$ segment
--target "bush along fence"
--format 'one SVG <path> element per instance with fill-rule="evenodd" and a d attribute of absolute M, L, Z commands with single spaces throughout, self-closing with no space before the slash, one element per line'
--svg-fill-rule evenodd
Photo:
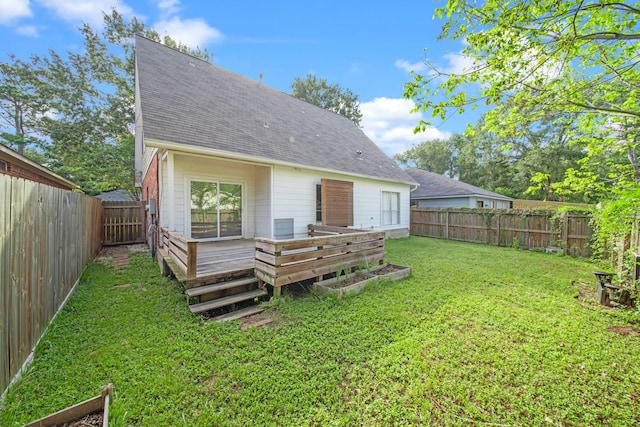
<path fill-rule="evenodd" d="M 0 174 L 0 395 L 4 392 L 13 377 L 18 374 L 48 325 L 65 301 L 80 277 L 86 264 L 94 258 L 101 246 L 101 223 L 102 209 L 100 200 L 80 194 L 21 179 Z"/>
<path fill-rule="evenodd" d="M 557 252 L 571 256 L 588 257 L 592 255 L 590 243 L 592 232 L 590 224 L 590 214 L 565 212 L 560 214 L 555 211 L 541 210 L 504 210 L 482 209 L 440 208 L 411 208 L 411 235 L 432 237 L 502 246 Z"/>

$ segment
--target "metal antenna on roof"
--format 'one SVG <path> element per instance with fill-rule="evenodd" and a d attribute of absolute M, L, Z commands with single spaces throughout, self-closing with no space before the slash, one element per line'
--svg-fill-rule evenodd
<path fill-rule="evenodd" d="M 260 82 L 259 82 L 261 86 L 262 84 L 263 75 L 261 72 L 259 75 Z"/>

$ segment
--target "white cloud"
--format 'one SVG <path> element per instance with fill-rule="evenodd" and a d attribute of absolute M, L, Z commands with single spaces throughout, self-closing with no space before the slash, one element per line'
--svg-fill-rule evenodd
<path fill-rule="evenodd" d="M 0 0 L 0 24 L 7 24 L 16 19 L 26 17 L 30 17 L 32 14 L 29 3 L 29 0 Z"/>
<path fill-rule="evenodd" d="M 403 60 L 396 60 L 394 64 L 396 67 L 401 69 L 407 72 L 408 73 L 412 71 L 418 73 L 423 71 L 428 68 L 424 62 L 419 62 L 413 63 L 413 64 L 407 61 L 402 59 Z"/>
<path fill-rule="evenodd" d="M 458 52 L 459 53 L 449 53 L 442 56 L 446 61 L 446 65 L 444 65 L 440 71 L 447 74 L 455 74 L 459 75 L 469 71 L 476 67 L 477 62 L 471 57 Z"/>
<path fill-rule="evenodd" d="M 414 106 L 412 101 L 404 99 L 396 99 L 381 97 L 369 102 L 361 103 L 360 108 L 363 115 L 361 122 L 364 133 L 373 141 L 387 154 L 391 156 L 405 151 L 413 146 L 428 140 L 439 139 L 447 139 L 452 135 L 448 132 L 441 131 L 436 128 L 430 127 L 423 132 L 414 135 L 413 130 L 423 117 L 421 113 L 409 113 Z"/>
<path fill-rule="evenodd" d="M 173 39 L 181 42 L 192 48 L 199 46 L 201 47 L 210 42 L 220 42 L 224 37 L 223 33 L 216 28 L 209 26 L 202 18 L 192 19 L 182 19 L 175 16 L 169 20 L 158 21 L 154 26 L 155 29 L 161 36 L 168 35 Z"/>
<path fill-rule="evenodd" d="M 17 26 L 15 30 L 18 34 L 30 37 L 37 37 L 38 35 L 38 28 L 35 26 L 30 25 L 27 25 L 23 26 Z"/>
<path fill-rule="evenodd" d="M 163 17 L 167 17 L 175 15 L 180 11 L 180 0 L 160 0 L 157 2 L 157 6 L 160 11 Z"/>
<path fill-rule="evenodd" d="M 112 8 L 116 9 L 125 16 L 129 16 L 133 14 L 132 9 L 127 4 L 120 0 L 93 0 L 89 1 L 85 0 L 38 0 L 39 3 L 46 8 L 52 10 L 58 18 L 71 22 L 84 22 L 94 27 L 101 27 L 103 23 L 103 12 L 109 13 Z"/>

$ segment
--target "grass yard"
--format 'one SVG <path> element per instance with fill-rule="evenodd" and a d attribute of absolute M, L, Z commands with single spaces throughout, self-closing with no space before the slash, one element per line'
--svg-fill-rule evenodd
<path fill-rule="evenodd" d="M 32 366 L 9 391 L 0 414 L 1 426 L 17 426 L 99 394 L 100 387 L 112 381 L 115 391 L 109 425 L 170 426 L 322 425 L 569 426 L 640 426 L 640 319 L 637 311 L 615 312 L 581 300 L 572 280 L 595 285 L 594 266 L 585 260 L 503 248 L 414 237 L 387 242 L 388 261 L 413 267 L 413 278 L 369 286 L 364 292 L 341 299 L 316 295 L 294 299 L 286 296 L 272 303 L 268 312 L 276 321 L 260 328 L 240 329 L 240 323 L 206 323 L 190 314 L 180 285 L 159 275 L 156 263 L 145 253 L 133 256 L 129 267 L 120 270 L 96 261 L 87 269 L 77 291 L 41 340 Z"/>

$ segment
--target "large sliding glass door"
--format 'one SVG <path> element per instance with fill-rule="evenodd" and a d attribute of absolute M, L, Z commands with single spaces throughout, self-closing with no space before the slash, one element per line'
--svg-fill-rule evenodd
<path fill-rule="evenodd" d="M 242 237 L 242 185 L 216 182 L 191 181 L 190 190 L 191 237 L 200 239 L 238 237 Z"/>

